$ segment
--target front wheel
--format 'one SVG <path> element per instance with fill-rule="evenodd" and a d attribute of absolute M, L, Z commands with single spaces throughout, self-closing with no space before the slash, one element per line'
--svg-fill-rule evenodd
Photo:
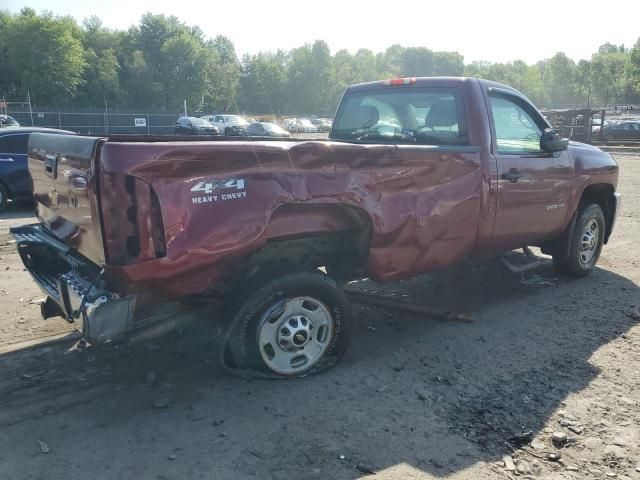
<path fill-rule="evenodd" d="M 283 274 L 262 282 L 262 287 L 248 289 L 249 293 L 241 300 L 239 309 L 233 319 L 234 330 L 230 337 L 228 347 L 233 363 L 240 369 L 248 368 L 285 377 L 301 377 L 321 371 L 337 363 L 346 351 L 349 341 L 349 326 L 352 314 L 349 302 L 339 285 L 327 275 L 314 271 L 302 271 Z"/>
<path fill-rule="evenodd" d="M 554 256 L 553 260 L 555 268 L 561 273 L 576 277 L 581 277 L 590 273 L 594 268 L 599 258 L 604 241 L 605 229 L 605 219 L 603 211 L 600 205 L 593 203 L 584 207 L 579 210 L 574 231 L 572 237 L 568 239 L 569 243 L 569 255 L 565 259 L 559 256 Z"/>

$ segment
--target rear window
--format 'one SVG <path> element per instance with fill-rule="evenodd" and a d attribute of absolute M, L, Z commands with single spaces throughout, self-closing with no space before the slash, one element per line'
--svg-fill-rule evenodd
<path fill-rule="evenodd" d="M 390 88 L 347 94 L 337 115 L 331 137 L 335 139 L 366 142 L 433 145 L 468 145 L 468 140 L 464 112 L 461 97 L 457 89 L 441 88 L 419 88 L 415 87 L 399 88 Z"/>

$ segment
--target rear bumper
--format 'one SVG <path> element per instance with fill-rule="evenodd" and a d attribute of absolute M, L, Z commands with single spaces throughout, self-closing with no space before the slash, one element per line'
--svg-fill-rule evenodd
<path fill-rule="evenodd" d="M 47 307 L 42 309 L 43 316 L 59 314 L 71 322 L 75 323 L 86 339 L 93 343 L 103 343 L 122 337 L 132 324 L 135 304 L 135 296 L 123 298 L 105 289 L 101 277 L 101 268 L 81 255 L 49 233 L 39 224 L 15 227 L 10 230 L 16 240 L 18 251 L 25 267 L 48 298 Z"/>

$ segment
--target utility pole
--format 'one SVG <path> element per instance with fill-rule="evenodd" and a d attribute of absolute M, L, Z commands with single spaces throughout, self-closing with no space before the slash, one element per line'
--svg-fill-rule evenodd
<path fill-rule="evenodd" d="M 184 115 L 185 117 L 188 116 L 187 111 L 187 102 L 185 98 L 184 103 Z"/>
<path fill-rule="evenodd" d="M 109 133 L 108 132 L 108 106 L 106 97 L 104 97 L 105 109 L 104 121 L 105 127 L 105 134 Z"/>
<path fill-rule="evenodd" d="M 30 97 L 30 92 L 28 89 L 28 98 L 29 110 L 30 114 L 31 126 L 34 126 L 33 117 L 32 107 Z"/>

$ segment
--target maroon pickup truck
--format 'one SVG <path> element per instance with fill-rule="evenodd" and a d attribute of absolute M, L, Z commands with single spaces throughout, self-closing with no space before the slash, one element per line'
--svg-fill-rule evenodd
<path fill-rule="evenodd" d="M 49 298 L 43 305 L 43 316 L 61 315 L 76 323 L 90 343 L 120 339 L 143 323 L 146 306 L 177 300 L 220 299 L 224 304 L 224 356 L 229 365 L 285 376 L 307 375 L 335 363 L 346 350 L 351 312 L 341 283 L 366 276 L 383 283 L 528 246 L 540 246 L 560 272 L 579 277 L 591 272 L 613 228 L 620 201 L 616 191 L 618 168 L 611 156 L 592 146 L 561 139 L 527 98 L 508 86 L 472 78 L 419 78 L 387 80 L 351 86 L 344 93 L 328 140 L 284 140 L 224 138 L 202 139 L 32 134 L 29 143 L 29 164 L 40 223 L 12 229 L 23 262 Z"/>

